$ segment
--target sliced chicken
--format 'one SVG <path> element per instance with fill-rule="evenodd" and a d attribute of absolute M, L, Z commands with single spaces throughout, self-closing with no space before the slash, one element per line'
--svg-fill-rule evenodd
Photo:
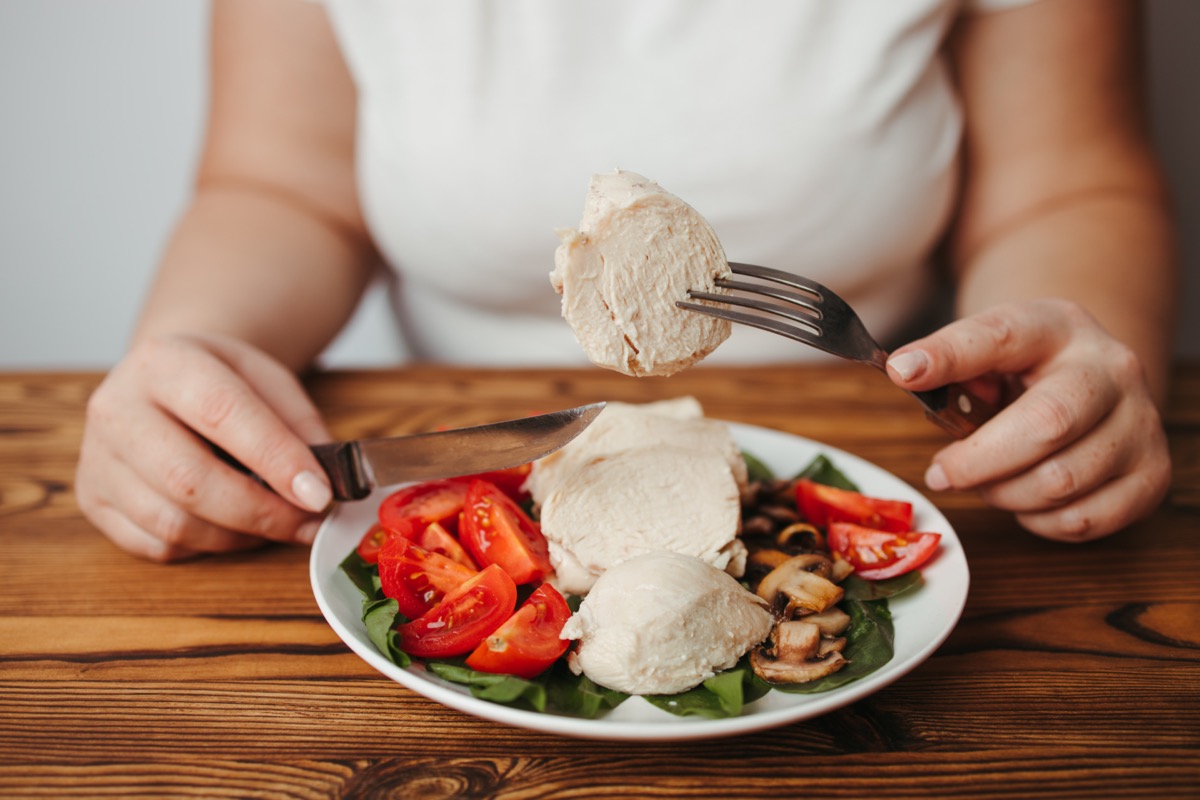
<path fill-rule="evenodd" d="M 704 418 L 701 405 L 691 396 L 644 404 L 633 404 L 610 401 L 592 424 L 563 448 L 535 463 L 525 487 L 539 506 L 570 473 L 587 461 L 636 448 L 654 448 L 665 444 L 722 454 L 739 488 L 745 486 L 748 480 L 745 461 L 727 426 L 720 422 Z"/>
<path fill-rule="evenodd" d="M 592 177 L 579 230 L 562 230 L 550 282 L 562 296 L 562 312 L 591 362 L 632 376 L 671 375 L 702 359 L 728 337 L 732 326 L 728 322 L 677 308 L 674 302 L 687 298 L 688 289 L 720 292 L 713 281 L 730 274 L 723 249 L 712 227 L 689 205 L 637 173 L 618 170 Z"/>
<path fill-rule="evenodd" d="M 741 575 L 745 565 L 746 548 L 737 535 L 740 518 L 739 489 L 723 454 L 662 444 L 651 447 L 634 448 L 593 458 L 569 472 L 540 505 L 541 529 L 547 540 L 557 588 L 567 593 L 585 594 L 596 580 L 616 563 L 635 555 L 657 550 L 667 550 L 696 557 L 717 568 Z"/>
<path fill-rule="evenodd" d="M 562 637 L 579 641 L 569 658 L 569 668 L 610 689 L 635 694 L 673 694 L 690 689 L 717 672 L 734 666 L 740 657 L 768 637 L 774 621 L 764 602 L 741 586 L 734 578 L 700 559 L 676 553 L 652 552 L 626 560 L 606 571 L 562 630 Z"/>

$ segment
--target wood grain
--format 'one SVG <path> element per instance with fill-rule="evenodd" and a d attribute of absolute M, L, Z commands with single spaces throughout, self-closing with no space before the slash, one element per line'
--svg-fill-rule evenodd
<path fill-rule="evenodd" d="M 1085 546 L 1062 545 L 1033 537 L 973 495 L 929 495 L 958 530 L 971 565 L 972 585 L 964 618 L 939 652 L 896 683 L 842 710 L 780 729 L 721 740 L 684 743 L 621 743 L 567 739 L 486 722 L 428 701 L 379 676 L 345 647 L 321 617 L 309 588 L 306 551 L 282 546 L 168 566 L 144 563 L 114 548 L 82 518 L 74 504 L 72 482 L 86 399 L 101 376 L 91 374 L 6 373 L 0 380 L 0 798 L 182 797 L 323 798 L 346 797 L 647 798 L 690 797 L 914 797 L 1195 798 L 1200 791 L 1200 364 L 1180 364 L 1166 419 L 1176 472 L 1168 499 L 1154 516 L 1114 536 Z M 468 370 L 434 367 L 314 375 L 308 384 L 337 435 L 393 434 L 490 421 L 604 398 L 636 402 L 693 393 L 710 415 L 807 436 L 856 453 L 919 487 L 927 459 L 946 441 L 909 400 L 871 370 L 837 365 L 788 369 L 696 369 L 667 380 L 634 380 L 597 370 Z"/>

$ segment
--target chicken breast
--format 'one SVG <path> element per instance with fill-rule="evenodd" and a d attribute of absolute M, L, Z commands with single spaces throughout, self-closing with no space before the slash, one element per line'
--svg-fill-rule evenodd
<path fill-rule="evenodd" d="M 540 512 L 541 529 L 549 545 L 549 555 L 556 572 L 554 583 L 564 593 L 583 594 L 612 566 L 632 556 L 661 549 L 695 557 L 719 569 L 728 569 L 740 575 L 745 568 L 746 547 L 737 537 L 740 521 L 739 488 L 722 453 L 661 444 L 651 447 L 638 447 L 592 458 L 569 472 L 542 502 Z"/>
<path fill-rule="evenodd" d="M 610 689 L 635 694 L 673 694 L 692 688 L 719 671 L 734 666 L 742 655 L 767 638 L 774 620 L 765 603 L 727 574 L 696 557 L 662 551 L 643 554 L 615 565 L 602 576 L 562 630 L 562 637 L 579 641 L 568 660 L 571 669 Z"/>
<path fill-rule="evenodd" d="M 705 418 L 700 404 L 694 397 L 680 397 L 646 404 L 634 404 L 610 401 L 598 417 L 580 435 L 556 452 L 535 462 L 525 487 L 539 507 L 565 477 L 586 461 L 631 449 L 667 445 L 681 446 L 723 454 L 739 489 L 745 485 L 748 479 L 745 461 L 735 440 L 724 423 Z"/>
<path fill-rule="evenodd" d="M 712 227 L 689 205 L 639 174 L 620 170 L 592 176 L 579 230 L 560 229 L 551 284 L 562 296 L 562 313 L 591 362 L 632 376 L 671 375 L 705 357 L 731 334 L 729 322 L 677 308 L 674 302 L 687 298 L 688 289 L 720 292 L 713 281 L 731 275 L 723 249 Z"/>

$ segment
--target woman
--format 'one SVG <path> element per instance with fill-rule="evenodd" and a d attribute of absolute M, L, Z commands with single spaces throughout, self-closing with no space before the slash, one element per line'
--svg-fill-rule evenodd
<path fill-rule="evenodd" d="M 265 540 L 310 542 L 331 494 L 306 445 L 329 436 L 296 378 L 345 324 L 380 261 L 395 272 L 398 319 L 414 357 L 458 362 L 563 363 L 582 359 L 546 281 L 555 244 L 551 228 L 574 224 L 588 175 L 620 166 L 645 174 L 695 206 L 713 224 L 731 258 L 804 273 L 843 293 L 875 333 L 894 344 L 920 315 L 943 265 L 954 286 L 957 321 L 895 350 L 888 365 L 894 383 L 914 391 L 957 381 L 1000 378 L 1020 386 L 1020 396 L 978 432 L 939 451 L 925 476 L 932 491 L 977 489 L 1037 535 L 1074 542 L 1110 534 L 1153 510 L 1165 493 L 1171 468 L 1158 412 L 1167 387 L 1176 275 L 1163 183 L 1147 143 L 1141 104 L 1136 5 L 1130 0 L 818 0 L 808 2 L 394 3 L 215 0 L 210 124 L 193 202 L 172 239 L 126 358 L 113 369 L 90 402 L 77 479 L 80 508 L 118 546 L 156 561 L 251 547 Z M 801 347 L 756 331 L 738 330 L 712 360 L 785 362 L 811 356 Z M 197 434 L 223 447 L 266 480 L 277 495 L 220 465 Z"/>

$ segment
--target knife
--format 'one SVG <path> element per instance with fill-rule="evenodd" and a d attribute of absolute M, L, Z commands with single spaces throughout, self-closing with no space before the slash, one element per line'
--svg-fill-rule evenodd
<path fill-rule="evenodd" d="M 343 501 L 364 499 L 375 488 L 412 481 L 455 477 L 519 466 L 545 456 L 561 448 L 585 429 L 605 406 L 604 401 L 574 408 L 533 416 L 470 427 L 395 437 L 352 440 L 313 446 L 312 451 L 330 479 L 334 499 Z M 247 473 L 246 468 L 219 448 L 213 447 L 218 456 L 235 468 Z"/>

